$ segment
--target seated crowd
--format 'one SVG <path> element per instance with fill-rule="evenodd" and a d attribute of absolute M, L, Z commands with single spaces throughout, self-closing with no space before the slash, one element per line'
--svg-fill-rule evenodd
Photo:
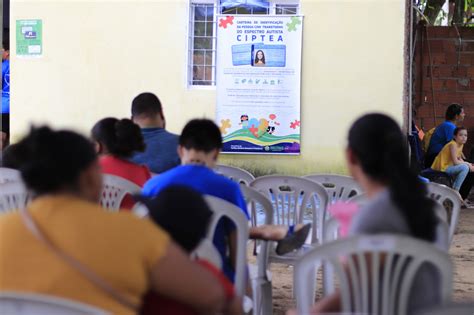
<path fill-rule="evenodd" d="M 53 295 L 79 301 L 102 308 L 115 314 L 242 314 L 242 297 L 236 295 L 233 288 L 235 273 L 235 225 L 224 219 L 217 225 L 213 240 L 222 262 L 222 271 L 202 259 L 191 258 L 190 254 L 205 236 L 212 213 L 202 196 L 211 195 L 235 204 L 249 218 L 246 203 L 238 184 L 214 172 L 222 145 L 222 138 L 218 127 L 209 119 L 194 119 L 187 123 L 178 137 L 165 130 L 165 119 L 159 99 L 151 93 L 142 93 L 132 101 L 132 119 L 103 118 L 93 126 L 90 140 L 71 131 L 54 131 L 47 127 L 33 128 L 25 138 L 7 148 L 4 155 L 4 166 L 18 169 L 26 186 L 35 197 L 25 210 L 0 216 L 0 291 L 32 292 Z M 426 197 L 426 189 L 409 167 L 405 138 L 399 126 L 393 119 L 381 114 L 368 114 L 357 120 L 349 130 L 346 156 L 349 172 L 364 189 L 370 202 L 353 217 L 350 235 L 389 233 L 406 235 L 433 243 L 437 221 L 433 211 L 434 203 Z M 275 241 L 277 255 L 283 255 L 303 245 L 311 227 L 303 224 L 295 226 L 263 225 L 249 228 L 249 238 Z M 455 188 L 459 190 L 464 179 L 474 167 L 463 160 L 462 147 L 467 138 L 466 128 L 456 128 L 453 139 L 442 148 L 432 167 L 456 175 Z M 101 173 L 122 177 L 143 188 L 141 196 L 127 196 L 122 203 L 123 211 L 111 213 L 102 210 L 98 203 L 102 189 Z M 426 266 L 420 270 L 413 287 L 409 305 L 410 312 L 439 303 L 436 271 Z M 319 301 L 313 308 L 314 314 L 340 310 L 340 297 L 337 293 Z M 149 218 L 139 218 L 129 211 L 138 200 L 148 208 Z"/>

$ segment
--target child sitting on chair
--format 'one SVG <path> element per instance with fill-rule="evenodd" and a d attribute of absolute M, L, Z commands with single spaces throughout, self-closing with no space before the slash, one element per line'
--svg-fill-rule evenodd
<path fill-rule="evenodd" d="M 446 172 L 448 174 L 454 177 L 453 189 L 459 191 L 468 173 L 474 171 L 474 166 L 470 163 L 464 160 L 463 147 L 467 140 L 467 129 L 463 127 L 457 127 L 454 131 L 454 139 L 447 143 L 436 157 L 431 167 L 433 170 Z"/>
<path fill-rule="evenodd" d="M 170 234 L 171 238 L 187 252 L 191 254 L 205 237 L 212 213 L 202 196 L 197 192 L 190 188 L 182 186 L 170 186 L 153 198 L 138 196 L 135 197 L 148 208 L 150 218 L 164 230 Z M 198 313 L 188 306 L 177 302 L 166 297 L 158 295 L 151 290 L 144 296 L 143 307 L 140 314 L 156 314 L 193 315 Z M 196 262 L 210 271 L 219 279 L 226 294 L 229 303 L 228 310 L 228 314 L 242 314 L 240 299 L 235 297 L 234 288 L 232 284 L 219 269 L 204 259 L 197 258 Z"/>

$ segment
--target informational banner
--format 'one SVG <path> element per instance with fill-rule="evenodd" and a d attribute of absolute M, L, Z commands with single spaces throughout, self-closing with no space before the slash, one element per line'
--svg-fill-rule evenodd
<path fill-rule="evenodd" d="M 217 121 L 223 136 L 223 153 L 264 154 L 300 154 L 300 94 L 301 78 L 302 16 L 237 15 L 236 16 L 218 16 L 216 77 L 217 97 Z"/>
<path fill-rule="evenodd" d="M 16 53 L 17 57 L 22 58 L 32 58 L 41 57 L 43 54 L 42 27 L 42 20 L 35 19 L 33 20 L 16 20 Z"/>

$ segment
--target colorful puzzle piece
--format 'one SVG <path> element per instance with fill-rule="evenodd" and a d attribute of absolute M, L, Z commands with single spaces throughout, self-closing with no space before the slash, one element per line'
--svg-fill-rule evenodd
<path fill-rule="evenodd" d="M 300 127 L 300 121 L 298 120 L 293 121 L 295 122 L 290 123 L 290 128 L 293 129 L 297 129 L 295 128 Z"/>
<path fill-rule="evenodd" d="M 260 130 L 256 127 L 255 126 L 253 123 L 249 129 L 249 130 L 257 139 L 258 135 L 258 130 Z"/>
<path fill-rule="evenodd" d="M 219 27 L 226 29 L 228 25 L 233 25 L 234 16 L 227 16 L 225 19 L 223 18 L 222 17 L 219 21 Z"/>
<path fill-rule="evenodd" d="M 294 16 L 292 17 L 291 18 L 291 23 L 287 23 L 288 30 L 289 32 L 298 30 L 297 29 L 297 25 L 302 24 L 302 23 L 299 17 Z"/>
<path fill-rule="evenodd" d="M 222 119 L 221 122 L 221 126 L 219 128 L 221 132 L 223 135 L 227 134 L 227 129 L 231 127 L 231 124 L 230 119 Z"/>

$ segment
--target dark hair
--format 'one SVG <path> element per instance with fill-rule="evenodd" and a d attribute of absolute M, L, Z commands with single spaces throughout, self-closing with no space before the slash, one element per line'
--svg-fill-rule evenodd
<path fill-rule="evenodd" d="M 18 144 L 14 144 L 7 146 L 3 152 L 3 158 L 2 167 L 4 167 L 19 170 L 21 166 L 26 161 L 24 160 L 28 158 L 26 150 L 24 146 L 23 147 L 17 143 Z"/>
<path fill-rule="evenodd" d="M 147 206 L 149 210 L 149 214 L 153 221 L 169 233 L 175 242 L 188 252 L 194 250 L 199 243 L 205 236 L 212 214 L 212 212 L 200 193 L 190 188 L 183 186 L 170 186 L 160 192 L 156 197 L 144 202 Z"/>
<path fill-rule="evenodd" d="M 120 158 L 128 158 L 132 156 L 134 152 L 142 152 L 145 150 L 145 146 L 142 134 L 139 126 L 134 123 L 129 119 L 104 118 L 95 124 L 92 130 L 92 138 L 96 141 L 103 145 L 110 154 Z"/>
<path fill-rule="evenodd" d="M 131 110 L 132 116 L 144 116 L 153 117 L 161 113 L 162 113 L 162 106 L 160 101 L 158 97 L 154 94 L 149 92 L 145 92 L 140 94 L 133 99 L 132 104 Z"/>
<path fill-rule="evenodd" d="M 207 153 L 211 151 L 216 149 L 220 150 L 222 146 L 222 138 L 220 130 L 214 122 L 208 119 L 195 119 L 188 122 L 184 128 L 179 138 L 179 144 L 187 149 L 194 149 L 198 151 L 203 151 Z"/>
<path fill-rule="evenodd" d="M 74 132 L 65 130 L 54 131 L 47 127 L 33 128 L 28 135 L 15 146 L 12 152 L 12 158 L 17 157 L 15 168 L 19 169 L 26 186 L 39 195 L 47 193 L 53 193 L 64 188 L 70 188 L 75 189 L 81 172 L 88 168 L 97 158 L 93 145 L 88 139 Z"/>
<path fill-rule="evenodd" d="M 5 38 L 4 38 L 2 42 L 2 46 L 4 50 L 9 51 L 10 49 L 10 42 L 8 37 L 7 37 Z"/>
<path fill-rule="evenodd" d="M 467 130 L 468 129 L 463 126 L 459 126 L 461 127 L 456 127 L 454 130 L 453 135 L 455 136 L 457 135 L 459 131 L 463 130 Z"/>
<path fill-rule="evenodd" d="M 371 178 L 388 186 L 392 200 L 401 212 L 407 223 L 413 236 L 430 241 L 434 240 L 435 236 L 436 217 L 434 211 L 434 202 L 426 196 L 426 188 L 414 171 L 410 169 L 408 156 L 407 140 L 396 122 L 391 118 L 383 114 L 366 114 L 358 119 L 349 130 L 348 145 L 360 163 L 363 171 Z"/>
<path fill-rule="evenodd" d="M 450 105 L 449 105 L 446 111 L 445 115 L 445 119 L 448 120 L 454 120 L 456 116 L 461 114 L 463 108 L 460 104 L 454 103 Z"/>
<path fill-rule="evenodd" d="M 263 51 L 262 50 L 258 50 L 255 54 L 254 64 L 257 64 L 258 61 L 261 60 L 264 65 L 265 63 L 265 55 Z M 259 59 L 258 60 L 257 55 L 260 51 L 262 54 L 262 59 Z"/>

